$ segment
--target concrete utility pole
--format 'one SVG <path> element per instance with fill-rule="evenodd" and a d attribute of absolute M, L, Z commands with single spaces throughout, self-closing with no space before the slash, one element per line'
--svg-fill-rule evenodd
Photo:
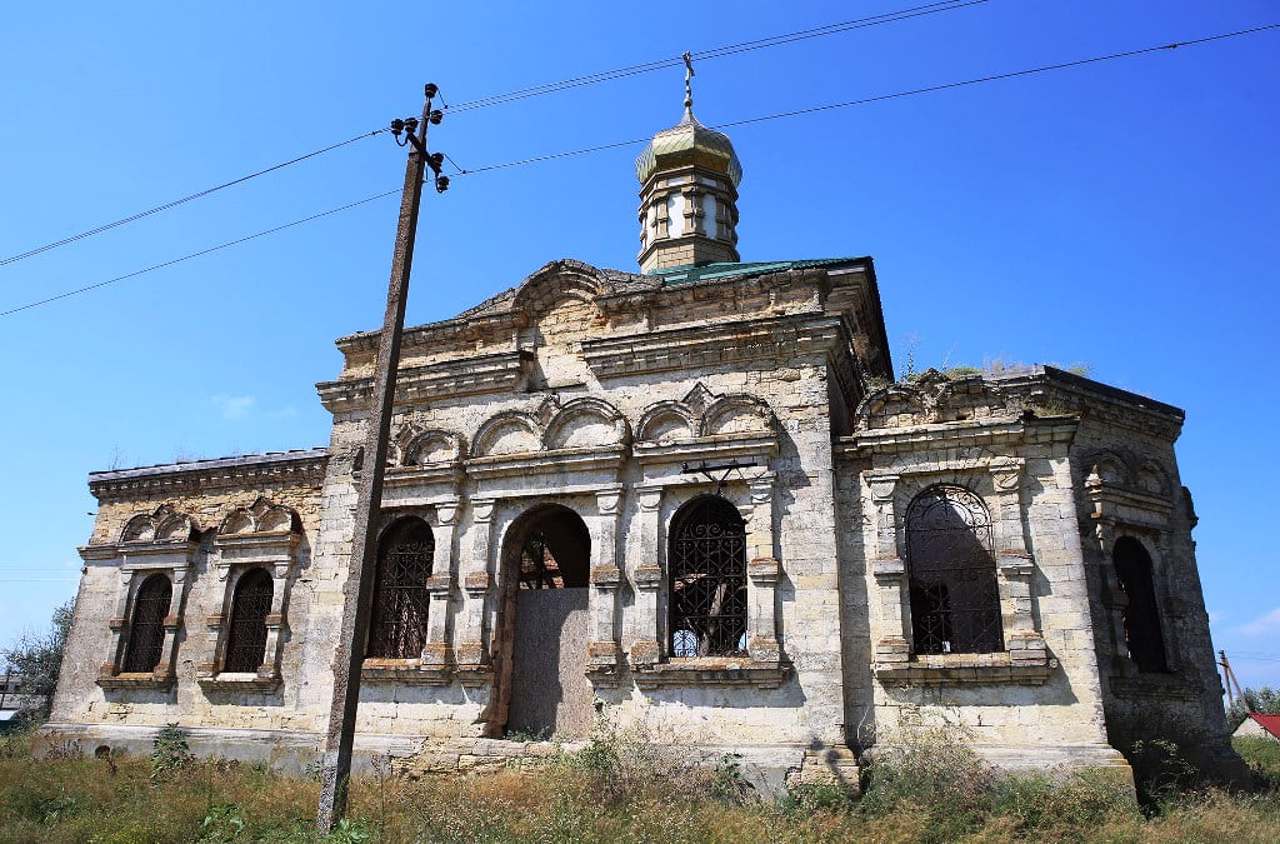
<path fill-rule="evenodd" d="M 362 474 L 358 491 L 348 577 L 345 585 L 342 620 L 333 661 L 334 684 L 323 759 L 322 786 L 315 825 L 324 834 L 334 829 L 346 809 L 364 649 L 370 618 L 376 569 L 377 531 L 397 372 L 425 167 L 432 167 L 437 191 L 443 193 L 448 187 L 448 177 L 439 174 L 443 156 L 427 152 L 427 124 L 441 122 L 442 112 L 431 107 L 438 87 L 430 83 L 425 86 L 425 101 L 421 119 L 392 120 L 391 128 L 398 142 L 409 149 L 383 325 L 380 335 L 367 421 Z"/>
<path fill-rule="evenodd" d="M 1223 672 L 1228 700 L 1228 705 L 1232 704 L 1237 696 L 1243 700 L 1244 696 L 1232 667 L 1224 650 L 1219 651 L 1220 659 L 1219 664 L 1222 668 Z M 1234 683 L 1235 688 L 1234 695 L 1232 687 Z"/>

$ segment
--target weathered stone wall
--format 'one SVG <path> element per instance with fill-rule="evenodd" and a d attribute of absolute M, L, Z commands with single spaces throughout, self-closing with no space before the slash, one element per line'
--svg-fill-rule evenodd
<path fill-rule="evenodd" d="M 286 623 L 297 624 L 308 617 L 312 553 L 309 538 L 318 532 L 322 454 L 312 453 L 287 470 L 250 471 L 243 465 L 209 469 L 200 462 L 177 465 L 163 484 L 128 477 L 130 472 L 104 473 L 94 479 L 99 508 L 76 601 L 74 618 L 52 714 L 53 722 L 155 725 L 178 721 L 185 725 L 234 726 L 280 729 L 294 726 L 294 703 L 302 683 L 302 641 L 296 625 L 285 638 L 282 663 L 285 682 L 273 693 L 209 691 L 196 684 L 198 668 L 212 658 L 215 643 L 206 629 L 205 619 L 226 611 L 228 584 L 217 575 L 213 542 L 218 525 L 236 508 L 248 508 L 261 498 L 285 506 L 298 514 L 302 538 L 297 547 L 294 573 L 290 578 Z M 121 588 L 121 556 L 108 550 L 118 547 L 125 526 L 133 517 L 154 512 L 162 504 L 191 516 L 200 535 L 184 585 L 185 599 L 176 642 L 176 682 L 167 688 L 103 689 L 98 682 L 101 666 L 113 659 L 109 623 L 117 611 Z"/>
<path fill-rule="evenodd" d="M 873 274 L 865 261 L 679 285 L 562 261 L 456 319 L 407 332 L 379 528 L 413 515 L 430 525 L 435 540 L 425 647 L 420 657 L 365 662 L 357 727 L 366 747 L 394 746 L 402 756 L 432 750 L 423 765 L 467 766 L 486 756 L 521 756 L 499 737 L 512 707 L 512 565 L 533 512 L 552 503 L 576 513 L 590 537 L 590 583 L 582 642 L 594 705 L 619 729 L 638 727 L 654 740 L 683 748 L 779 748 L 774 778 L 852 765 L 842 744 L 865 750 L 923 726 L 956 727 L 992 758 L 1006 765 L 1113 764 L 1145 723 L 1223 748 L 1207 625 L 1172 448 L 1180 413 L 1050 369 L 993 379 L 926 377 L 863 395 L 870 379 L 890 376 Z M 349 561 L 375 334 L 340 339 L 345 364 L 338 379 L 317 386 L 334 419 L 327 451 L 94 474 L 90 483 L 100 502 L 54 712 L 55 728 L 131 741 L 173 720 L 195 730 L 203 747 L 244 737 L 245 749 L 270 744 L 292 759 L 308 755 L 325 728 Z M 942 481 L 979 494 L 990 519 L 1004 643 L 997 653 L 920 655 L 912 652 L 903 519 L 915 495 Z M 745 522 L 748 612 L 745 655 L 674 659 L 668 648 L 667 547 L 680 507 L 708 493 L 726 498 Z M 216 530 L 232 511 L 263 499 L 297 513 L 293 532 L 262 533 L 264 541 L 292 543 L 279 677 L 220 677 L 214 652 L 234 578 L 226 564 L 233 538 Z M 129 554 L 189 554 L 172 683 L 99 674 L 110 660 Z M 1135 524 L 1158 558 L 1174 680 L 1132 675 L 1118 655 L 1104 549 L 1121 526 Z M 125 537 L 131 518 L 152 513 L 192 519 L 194 538 Z M 1095 456 L 1106 452 L 1129 468 L 1125 482 L 1093 481 Z M 1098 507 L 1106 508 L 1110 533 L 1098 534 Z"/>
<path fill-rule="evenodd" d="M 781 369 L 773 359 L 746 368 L 719 366 L 612 379 L 554 393 L 560 407 L 585 394 L 608 400 L 635 429 L 646 409 L 661 401 L 678 402 L 700 387 L 713 395 L 744 393 L 765 401 L 781 425 L 779 452 L 768 467 L 777 475 L 778 494 L 774 530 L 785 579 L 778 598 L 783 649 L 794 666 L 794 677 L 777 689 L 694 685 L 640 691 L 624 673 L 619 688 L 600 688 L 597 694 L 633 722 L 644 722 L 659 736 L 710 743 L 799 743 L 840 741 L 842 713 L 838 633 L 832 622 L 837 601 L 830 463 L 830 434 L 826 424 L 827 378 L 825 358 L 795 359 Z M 456 498 L 461 503 L 452 540 L 458 581 L 476 562 L 478 533 L 485 532 L 492 557 L 500 556 L 505 529 L 532 505 L 552 501 L 569 506 L 589 522 L 595 515 L 594 490 L 611 484 L 623 487 L 616 543 L 623 569 L 632 575 L 642 565 L 665 561 L 665 543 L 659 543 L 659 560 L 645 559 L 640 539 L 642 511 L 634 485 L 643 482 L 642 468 L 630 462 L 612 472 L 503 478 L 486 485 L 482 493 L 498 499 L 491 525 L 477 522 L 469 499 L 482 490 L 472 485 L 393 490 L 384 497 L 384 509 L 391 513 L 419 514 L 435 525 L 435 501 Z M 336 629 L 355 497 L 348 469 L 363 438 L 362 414 L 336 416 L 331 448 L 334 455 L 325 489 L 325 508 L 317 550 L 318 587 L 308 625 L 308 664 L 318 670 Z M 490 689 L 369 682 L 362 691 L 360 728 L 397 734 L 478 735 L 484 733 Z M 551 393 L 539 392 L 526 396 L 490 396 L 440 400 L 429 406 L 398 408 L 394 429 L 449 430 L 471 444 L 483 423 L 505 412 L 537 413 Z M 491 595 L 476 597 L 459 588 L 448 603 L 452 647 L 456 653 L 465 643 L 465 621 L 472 613 L 492 619 Z M 715 487 L 703 477 L 683 477 L 662 495 L 659 513 L 662 537 L 682 503 Z M 618 620 L 621 649 L 628 653 L 637 639 L 653 639 L 656 631 L 638 622 L 633 587 L 623 600 Z M 327 695 L 328 673 L 315 672 L 301 703 L 319 718 Z M 745 508 L 749 502 L 748 486 L 735 475 L 726 483 L 726 495 Z"/>
<path fill-rule="evenodd" d="M 894 742 L 906 732 L 931 727 L 955 728 L 985 754 L 1005 765 L 1112 764 L 1119 761 L 1107 742 L 1068 450 L 1075 427 L 1074 419 L 1027 415 L 1025 404 L 982 379 L 956 381 L 928 374 L 914 385 L 892 386 L 868 398 L 859 411 L 854 434 L 843 440 L 837 470 L 840 523 L 846 526 L 840 554 L 847 585 L 840 608 L 845 630 L 847 718 L 851 740 L 861 747 Z M 912 647 L 905 525 L 906 512 L 916 495 L 936 484 L 955 484 L 979 495 L 990 512 L 994 534 L 994 564 L 999 585 L 1005 653 L 920 656 Z"/>
<path fill-rule="evenodd" d="M 1216 776 L 1241 777 L 1244 771 L 1230 748 L 1222 701 L 1222 688 L 1215 661 L 1191 532 L 1195 518 L 1189 493 L 1182 486 L 1173 445 L 1178 425 L 1134 416 L 1124 417 L 1100 407 L 1083 421 L 1072 449 L 1072 469 L 1078 490 L 1077 518 L 1089 576 L 1090 606 L 1095 618 L 1095 643 L 1101 670 L 1109 741 L 1129 757 L 1136 742 L 1163 739 L 1176 742 L 1185 756 Z M 1139 540 L 1150 556 L 1168 673 L 1143 673 L 1129 657 L 1120 616 L 1124 600 L 1111 555 L 1117 541 L 1127 537 Z"/>

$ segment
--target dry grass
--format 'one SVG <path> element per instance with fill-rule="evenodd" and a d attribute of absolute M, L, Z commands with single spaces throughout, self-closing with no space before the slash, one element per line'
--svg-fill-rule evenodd
<path fill-rule="evenodd" d="M 1280 792 L 1238 796 L 1219 791 L 1185 793 L 1165 800 L 1151 818 L 1139 811 L 1131 794 L 1104 771 L 1057 777 L 1008 777 L 989 770 L 960 745 L 935 737 L 884 756 L 871 768 L 866 796 L 855 803 L 832 790 L 808 789 L 776 803 L 747 794 L 730 759 L 713 772 L 695 768 L 618 736 L 604 735 L 581 754 L 556 758 L 537 768 L 409 779 L 386 769 L 352 783 L 351 823 L 331 841 L 406 842 L 722 842 L 897 841 L 1274 842 L 1280 839 Z M 213 762 L 188 762 L 156 778 L 149 758 L 107 760 L 72 758 L 33 759 L 24 738 L 0 740 L 0 842 L 307 842 L 317 840 L 309 828 L 318 788 L 313 782 L 276 775 L 260 767 Z M 1280 748 L 1244 747 L 1260 771 L 1270 764 L 1280 777 Z"/>

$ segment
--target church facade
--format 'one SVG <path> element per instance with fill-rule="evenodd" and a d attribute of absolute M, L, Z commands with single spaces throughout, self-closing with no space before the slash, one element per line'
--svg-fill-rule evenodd
<path fill-rule="evenodd" d="M 549 750 L 542 738 L 581 740 L 602 721 L 711 758 L 739 752 L 747 771 L 770 784 L 856 775 L 859 759 L 922 728 L 950 729 L 991 760 L 1010 767 L 1121 766 L 1137 739 L 1172 738 L 1206 768 L 1227 770 L 1231 757 L 1191 533 L 1196 519 L 1173 452 L 1184 418 L 1179 409 L 1050 367 L 895 379 L 871 258 L 742 263 L 737 248 L 737 190 L 743 172 L 728 137 L 697 123 L 687 99 L 684 120 L 657 135 L 639 158 L 641 246 L 638 274 L 560 260 L 455 318 L 405 331 L 383 501 L 373 616 L 364 638 L 357 755 L 390 754 L 426 769 L 468 768 Z M 341 337 L 342 371 L 317 390 L 334 423 L 327 448 L 91 473 L 88 485 L 99 502 L 49 731 L 83 746 L 145 750 L 159 726 L 180 723 L 197 751 L 303 767 L 317 757 L 326 725 L 378 334 Z"/>

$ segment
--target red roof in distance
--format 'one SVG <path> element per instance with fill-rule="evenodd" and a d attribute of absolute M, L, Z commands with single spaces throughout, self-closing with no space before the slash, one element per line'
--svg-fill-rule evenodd
<path fill-rule="evenodd" d="M 1249 713 L 1249 717 L 1258 723 L 1265 730 L 1280 740 L 1280 714 Z"/>

